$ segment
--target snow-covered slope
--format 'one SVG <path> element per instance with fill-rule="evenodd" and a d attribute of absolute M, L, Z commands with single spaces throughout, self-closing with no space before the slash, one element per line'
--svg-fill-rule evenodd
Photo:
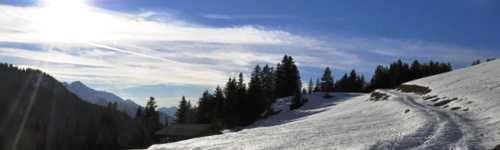
<path fill-rule="evenodd" d="M 126 112 L 129 116 L 134 117 L 135 117 L 135 112 L 137 111 L 137 107 L 141 107 L 139 105 L 134 102 L 130 100 L 125 100 L 119 97 L 112 93 L 104 91 L 100 91 L 90 88 L 81 82 L 79 81 L 75 81 L 70 84 L 64 83 L 63 83 L 68 90 L 76 95 L 83 100 L 87 101 L 91 103 L 103 106 L 107 106 L 108 103 L 117 103 L 117 106 L 119 110 Z"/>
<path fill-rule="evenodd" d="M 454 147 L 468 147 L 473 148 L 477 147 L 473 142 L 463 137 L 468 134 L 463 134 L 458 129 L 462 125 L 453 116 L 430 107 L 414 102 L 421 97 L 419 95 L 399 93 L 395 91 L 380 91 L 390 96 L 388 100 L 370 101 L 370 95 L 336 94 L 334 99 L 323 99 L 320 94 L 308 95 L 309 101 L 304 107 L 296 111 L 287 111 L 288 101 L 280 101 L 276 104 L 277 108 L 283 108 L 281 113 L 261 121 L 241 131 L 183 141 L 175 143 L 151 146 L 150 149 L 156 150 L 171 149 L 296 149 L 407 149 L 411 148 L 422 149 L 430 149 Z"/>
<path fill-rule="evenodd" d="M 481 145 L 488 147 L 492 147 L 493 145 L 500 144 L 500 60 L 488 62 L 447 73 L 434 76 L 410 82 L 406 84 L 415 84 L 429 87 L 432 91 L 426 95 L 435 96 L 441 99 L 457 99 L 447 104 L 449 108 L 459 108 L 463 111 L 458 111 L 456 112 L 469 119 L 479 131 L 481 135 Z"/>
<path fill-rule="evenodd" d="M 361 95 L 336 93 L 334 99 L 323 99 L 320 93 L 308 95 L 309 103 L 295 111 L 288 111 L 289 99 L 281 99 L 275 104 L 275 108 L 282 109 L 281 113 L 259 121 L 243 130 L 219 135 L 199 138 L 173 143 L 150 146 L 150 150 L 183 149 L 475 149 L 491 149 L 500 142 L 500 61 L 494 61 L 406 83 L 408 85 L 417 85 L 429 87 L 432 91 L 424 95 L 403 92 L 396 90 L 378 90 L 374 93 Z"/>

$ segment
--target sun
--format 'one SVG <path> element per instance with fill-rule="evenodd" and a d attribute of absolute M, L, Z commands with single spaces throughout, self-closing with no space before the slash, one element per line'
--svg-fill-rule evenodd
<path fill-rule="evenodd" d="M 34 23 L 36 35 L 41 39 L 51 42 L 69 43 L 84 42 L 92 42 L 104 38 L 103 32 L 106 32 L 109 26 L 103 24 L 107 18 L 101 14 L 94 12 L 94 8 L 88 5 L 86 0 L 39 0 L 39 11 L 35 17 L 35 23 Z"/>

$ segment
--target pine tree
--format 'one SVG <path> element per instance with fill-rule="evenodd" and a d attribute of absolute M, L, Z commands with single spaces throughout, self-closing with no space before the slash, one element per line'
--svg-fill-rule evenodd
<path fill-rule="evenodd" d="M 316 92 L 320 92 L 321 91 L 320 88 L 321 88 L 320 81 L 319 79 L 316 79 L 315 86 L 313 91 Z"/>
<path fill-rule="evenodd" d="M 355 70 L 353 68 L 350 73 L 347 81 L 348 81 L 346 85 L 346 92 L 355 92 L 356 90 L 356 81 L 358 80 L 358 76 Z"/>
<path fill-rule="evenodd" d="M 248 124 L 258 119 L 262 113 L 266 110 L 266 103 L 264 97 L 264 93 L 262 84 L 262 80 L 260 74 L 261 74 L 261 70 L 259 65 L 257 65 L 254 70 L 251 76 L 251 78 L 249 84 L 248 95 L 249 103 L 247 106 L 247 112 L 245 116 L 245 121 L 244 119 L 243 124 Z"/>
<path fill-rule="evenodd" d="M 190 105 L 183 95 L 182 98 L 180 102 L 177 110 L 175 116 L 176 114 L 176 123 L 181 124 L 187 123 L 188 115 L 188 114 L 190 110 L 191 109 L 189 105 Z"/>
<path fill-rule="evenodd" d="M 355 91 L 352 92 L 362 92 L 366 90 L 365 87 L 366 89 L 366 83 L 363 75 L 359 75 L 356 79 L 355 86 Z"/>
<path fill-rule="evenodd" d="M 346 73 L 340 78 L 342 79 L 338 80 L 336 86 L 335 85 L 336 91 L 343 92 L 347 92 L 349 90 L 348 87 L 349 81 L 347 73 Z"/>
<path fill-rule="evenodd" d="M 293 95 L 295 91 L 299 90 L 300 91 L 301 90 L 301 86 L 300 75 L 298 68 L 295 64 L 295 63 L 292 57 L 290 56 L 285 55 L 282 61 L 282 62 L 277 65 L 276 84 L 277 96 L 280 97 L 291 96 Z"/>
<path fill-rule="evenodd" d="M 390 86 L 390 82 L 389 84 L 390 79 L 388 69 L 389 71 L 389 69 L 381 65 L 378 65 L 375 70 L 372 78 L 370 82 L 369 91 L 372 91 L 379 88 L 389 88 Z"/>
<path fill-rule="evenodd" d="M 312 78 L 310 78 L 308 85 L 307 93 L 310 94 L 312 94 L 314 89 L 314 84 Z"/>
<path fill-rule="evenodd" d="M 331 71 L 329 67 L 326 67 L 324 71 L 323 75 L 321 79 L 321 86 L 320 88 L 322 92 L 328 93 L 333 91 L 334 87 L 334 83 L 333 78 L 331 74 Z"/>
<path fill-rule="evenodd" d="M 236 97 L 237 103 L 236 101 L 236 106 L 233 111 L 237 116 L 234 119 L 234 123 L 237 125 L 241 125 L 245 124 L 249 115 L 252 110 L 247 106 L 251 104 L 248 99 L 247 94 L 247 90 L 246 85 L 244 82 L 244 80 L 243 73 L 240 72 L 238 76 L 237 89 L 236 93 Z"/>
<path fill-rule="evenodd" d="M 418 60 L 414 60 L 413 63 L 412 63 L 410 68 L 411 76 L 412 79 L 417 79 L 422 77 L 422 70 L 421 72 L 422 68 L 420 62 Z"/>
<path fill-rule="evenodd" d="M 215 117 L 214 118 L 212 121 L 215 126 L 215 128 L 220 128 L 224 127 L 224 118 L 226 117 L 225 113 L 226 101 L 224 96 L 223 91 L 220 87 L 221 86 L 217 86 L 214 92 Z"/>
<path fill-rule="evenodd" d="M 271 105 L 274 101 L 276 96 L 275 91 L 275 74 L 273 68 L 272 68 L 267 65 L 265 65 L 262 70 L 261 77 L 260 77 L 262 81 L 262 87 L 264 92 L 264 96 L 266 104 L 266 109 L 270 111 L 271 107 L 270 107 Z"/>
<path fill-rule="evenodd" d="M 148 133 L 152 136 L 154 136 L 154 132 L 160 129 L 161 127 L 161 123 L 159 117 L 159 112 L 156 111 L 157 105 L 154 97 L 150 97 L 150 98 L 146 105 L 145 109 L 143 113 L 144 117 L 143 117 L 146 127 L 149 129 L 150 133 Z"/>
<path fill-rule="evenodd" d="M 215 104 L 213 96 L 207 91 L 205 91 L 202 95 L 202 96 L 198 102 L 197 117 L 197 122 L 200 123 L 209 123 L 214 119 L 215 115 L 215 111 L 213 111 L 211 110 L 215 107 L 214 103 Z"/>
<path fill-rule="evenodd" d="M 293 95 L 295 91 L 302 89 L 302 82 L 300 78 L 300 73 L 298 68 L 295 64 L 295 62 L 291 56 L 289 56 L 289 62 L 291 66 L 290 75 L 290 79 L 289 79 L 291 84 L 289 85 L 291 85 L 288 90 L 289 95 Z"/>

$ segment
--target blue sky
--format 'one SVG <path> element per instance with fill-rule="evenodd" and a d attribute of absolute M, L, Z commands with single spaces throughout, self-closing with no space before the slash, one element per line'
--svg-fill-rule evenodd
<path fill-rule="evenodd" d="M 213 0 L 209 1 L 197 0 L 86 0 L 44 0 L 40 1 L 20 0 L 0 0 L 0 60 L 24 66 L 39 68 L 50 73 L 60 80 L 71 81 L 80 80 L 94 88 L 112 91 L 126 98 L 131 98 L 142 104 L 147 99 L 145 95 L 158 95 L 161 106 L 176 105 L 179 96 L 184 94 L 194 100 L 201 89 L 210 88 L 225 81 L 228 76 L 241 72 L 247 72 L 257 63 L 275 64 L 285 53 L 294 56 L 301 67 L 303 79 L 307 80 L 312 77 L 317 77 L 325 66 L 332 66 L 336 77 L 354 68 L 370 76 L 375 65 L 388 63 L 399 58 L 407 60 L 411 59 L 449 61 L 457 68 L 469 65 L 472 60 L 500 56 L 500 18 L 500 2 L 493 0 L 448 0 L 434 1 L 430 0 L 408 1 L 393 0 L 385 1 L 370 1 L 352 0 L 330 1 L 277 0 L 257 1 Z M 176 91 L 171 93 L 161 90 Z M 177 88 L 184 90 L 171 90 Z"/>

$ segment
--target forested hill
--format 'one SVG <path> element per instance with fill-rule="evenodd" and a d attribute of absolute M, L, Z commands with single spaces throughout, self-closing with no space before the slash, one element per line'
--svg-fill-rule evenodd
<path fill-rule="evenodd" d="M 6 64 L 0 64 L 0 149 L 3 150 L 77 150 L 106 150 L 143 147 L 152 143 L 149 130 L 143 127 L 139 122 L 131 118 L 124 113 L 117 111 L 112 106 L 108 107 L 97 106 L 81 100 L 76 96 L 67 90 L 62 84 L 52 77 L 38 70 L 26 69 L 22 69 Z"/>

